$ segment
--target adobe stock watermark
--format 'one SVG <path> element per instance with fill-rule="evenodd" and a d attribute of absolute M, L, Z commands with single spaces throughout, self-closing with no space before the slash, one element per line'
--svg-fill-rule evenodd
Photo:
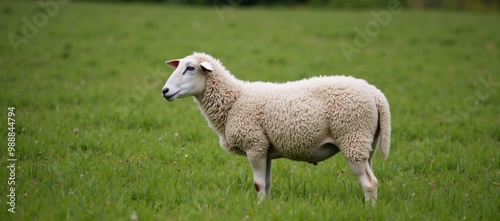
<path fill-rule="evenodd" d="M 479 75 L 473 83 L 475 86 L 474 94 L 472 94 L 466 97 L 459 106 L 459 113 L 455 113 L 452 117 L 446 119 L 448 122 L 452 122 L 469 119 L 473 114 L 479 112 L 480 104 L 483 103 L 493 95 L 498 94 L 498 90 L 500 87 L 500 81 L 495 81 L 493 78 L 493 74 L 489 74 L 487 75 Z"/>
<path fill-rule="evenodd" d="M 49 21 L 49 19 L 55 17 L 59 12 L 60 6 L 66 4 L 71 0 L 39 0 L 37 3 L 42 10 L 35 12 L 31 17 L 31 19 L 29 19 L 25 16 L 21 18 L 23 25 L 21 28 L 20 36 L 10 31 L 7 35 L 11 45 L 16 53 L 18 53 L 20 44 L 28 44 L 29 40 L 33 38 L 38 34 L 39 30 L 47 25 Z"/>
<path fill-rule="evenodd" d="M 120 120 L 125 120 L 130 115 L 132 110 L 138 108 L 138 104 L 144 101 L 147 96 L 149 91 L 157 90 L 160 95 L 161 88 L 158 87 L 162 82 L 161 80 L 169 76 L 166 73 L 161 71 L 159 65 L 154 69 L 149 66 L 145 68 L 147 73 L 143 78 L 141 82 L 131 89 L 128 93 L 123 96 L 116 99 L 113 103 L 117 111 L 120 115 Z M 159 98 L 162 97 L 158 94 Z"/>
<path fill-rule="evenodd" d="M 235 8 L 243 2 L 243 0 L 227 0 L 227 3 L 224 2 L 226 1 L 218 0 L 214 0 L 213 5 L 220 20 L 223 21 L 224 21 L 225 17 L 225 14 L 228 13 L 232 12 Z"/>
<path fill-rule="evenodd" d="M 344 42 L 340 43 L 339 47 L 347 61 L 350 62 L 352 59 L 353 54 L 357 54 L 361 52 L 361 49 L 368 47 L 371 42 L 371 40 L 380 34 L 382 28 L 387 27 L 390 23 L 392 19 L 392 15 L 397 15 L 403 11 L 403 7 L 400 1 L 396 0 L 390 0 L 387 5 L 387 9 L 378 11 L 377 12 L 373 10 L 369 13 L 372 15 L 373 19 L 369 21 L 365 24 L 364 29 L 362 29 L 356 26 L 354 29 L 355 35 L 353 40 L 353 44 L 348 43 Z"/>
<path fill-rule="evenodd" d="M 6 195 L 7 197 L 8 212 L 15 213 L 16 205 L 16 164 L 17 160 L 16 153 L 16 120 L 15 107 L 11 106 L 12 107 L 8 107 L 7 117 L 7 130 L 8 128 L 7 137 L 7 142 L 8 140 L 7 147 L 8 153 L 7 162 L 8 166 L 6 167 L 9 172 L 9 176 L 7 180 L 8 195 Z"/>

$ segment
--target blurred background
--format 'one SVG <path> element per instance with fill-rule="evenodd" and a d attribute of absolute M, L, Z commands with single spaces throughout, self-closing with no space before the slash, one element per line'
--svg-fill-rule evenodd
<path fill-rule="evenodd" d="M 344 9 L 352 9 L 373 8 L 384 7 L 391 1 L 381 0 L 76 0 L 79 1 L 89 1 L 96 2 L 100 1 L 107 2 L 154 2 L 174 4 L 210 5 L 219 4 L 247 6 L 268 6 L 285 5 L 304 6 L 329 7 Z M 411 0 L 407 1 L 400 1 L 406 7 L 410 7 L 414 9 L 442 9 L 465 10 L 472 10 L 483 11 L 498 10 L 500 6 L 500 0 Z"/>

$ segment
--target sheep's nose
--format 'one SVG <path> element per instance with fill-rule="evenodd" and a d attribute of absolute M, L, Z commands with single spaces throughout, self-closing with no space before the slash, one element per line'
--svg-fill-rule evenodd
<path fill-rule="evenodd" d="M 165 94 L 169 92 L 169 89 L 167 88 L 163 88 L 162 91 L 164 97 L 165 95 Z"/>

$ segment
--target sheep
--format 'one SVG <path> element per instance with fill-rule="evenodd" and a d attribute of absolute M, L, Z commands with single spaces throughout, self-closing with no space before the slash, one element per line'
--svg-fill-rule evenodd
<path fill-rule="evenodd" d="M 375 149 L 379 144 L 383 159 L 387 158 L 390 148 L 390 137 L 391 129 L 389 104 L 383 93 L 374 86 L 363 80 L 348 76 L 325 76 L 284 83 L 246 82 L 237 79 L 224 67 L 220 61 L 207 54 L 195 52 L 185 58 L 166 61 L 166 65 L 176 68 L 162 89 L 162 96 L 170 102 L 180 98 L 193 96 L 209 125 L 219 136 L 220 146 L 232 154 L 247 156 L 253 172 L 254 185 L 260 202 L 270 194 L 272 159 L 284 158 L 316 164 L 331 157 L 341 151 L 363 187 L 366 202 L 376 205 L 378 182 L 372 171 L 372 160 Z"/>

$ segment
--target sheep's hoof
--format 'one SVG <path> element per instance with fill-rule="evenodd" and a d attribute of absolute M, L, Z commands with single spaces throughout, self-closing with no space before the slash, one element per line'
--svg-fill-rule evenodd
<path fill-rule="evenodd" d="M 262 192 L 258 192 L 258 200 L 257 204 L 261 204 L 265 199 L 266 197 L 265 193 Z"/>
<path fill-rule="evenodd" d="M 365 201 L 365 206 L 367 207 L 371 206 L 372 207 L 376 207 L 376 198 L 366 198 Z"/>

